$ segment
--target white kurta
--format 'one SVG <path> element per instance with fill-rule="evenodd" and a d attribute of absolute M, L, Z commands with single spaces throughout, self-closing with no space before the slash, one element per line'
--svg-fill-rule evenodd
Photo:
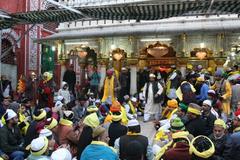
<path fill-rule="evenodd" d="M 152 83 L 150 83 L 149 86 L 148 93 L 148 97 L 147 102 L 145 106 L 144 113 L 149 114 L 156 114 L 160 112 L 160 103 L 154 103 L 154 97 L 152 87 Z M 163 91 L 163 89 L 160 83 L 158 83 L 158 90 L 157 94 L 161 95 Z M 147 82 L 144 87 L 143 93 L 144 97 L 146 95 L 147 87 Z"/>

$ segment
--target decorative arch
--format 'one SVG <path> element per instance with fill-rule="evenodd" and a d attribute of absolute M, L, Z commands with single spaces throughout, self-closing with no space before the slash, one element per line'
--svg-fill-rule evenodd
<path fill-rule="evenodd" d="M 140 51 L 140 55 L 147 55 L 147 57 L 157 58 L 168 57 L 174 57 L 176 56 L 176 52 L 173 48 L 173 47 L 166 44 L 163 44 L 159 42 L 154 43 L 156 44 L 151 44 L 144 48 Z"/>
<path fill-rule="evenodd" d="M 41 6 L 41 10 L 48 10 L 49 8 L 53 8 L 57 9 L 57 7 L 51 3 L 48 3 L 50 2 L 43 0 L 45 1 L 42 1 L 40 8 Z"/>
<path fill-rule="evenodd" d="M 16 49 L 16 46 L 18 47 L 17 48 L 20 48 L 20 40 L 18 43 L 17 40 L 20 39 L 20 35 L 17 34 L 14 30 L 10 29 L 6 29 L 2 31 L 2 39 L 6 39 L 10 42 L 11 42 L 12 47 L 13 45 L 13 51 L 14 53 Z M 14 45 L 16 44 L 18 45 Z"/>

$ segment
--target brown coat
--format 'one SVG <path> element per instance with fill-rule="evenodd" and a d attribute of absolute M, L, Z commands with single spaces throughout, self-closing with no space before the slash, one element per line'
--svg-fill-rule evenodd
<path fill-rule="evenodd" d="M 79 131 L 75 131 L 72 125 L 71 121 L 70 121 L 63 119 L 61 119 L 59 124 L 57 132 L 57 136 L 59 141 L 59 145 L 67 144 L 70 145 L 72 154 L 75 154 L 77 151 L 77 144 L 80 136 Z"/>
<path fill-rule="evenodd" d="M 191 160 L 191 155 L 189 153 L 189 145 L 185 143 L 181 142 L 177 142 L 175 146 L 176 147 L 171 148 L 168 150 L 167 150 L 163 156 L 163 160 Z"/>

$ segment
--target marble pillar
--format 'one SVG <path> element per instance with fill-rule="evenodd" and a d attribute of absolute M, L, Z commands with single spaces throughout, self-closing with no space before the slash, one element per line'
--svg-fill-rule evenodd
<path fill-rule="evenodd" d="M 131 66 L 130 67 L 130 84 L 131 82 L 130 87 L 130 94 L 132 95 L 136 93 L 137 93 L 137 66 L 133 65 Z"/>

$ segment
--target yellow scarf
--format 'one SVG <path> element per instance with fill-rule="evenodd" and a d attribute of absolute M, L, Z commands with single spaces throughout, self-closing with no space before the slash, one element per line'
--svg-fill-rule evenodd
<path fill-rule="evenodd" d="M 67 126 L 72 126 L 73 124 L 73 122 L 69 120 L 65 119 L 61 119 L 59 123 L 59 124 Z"/>
<path fill-rule="evenodd" d="M 234 129 L 233 132 L 237 132 L 240 131 L 240 127 L 238 127 Z"/>
<path fill-rule="evenodd" d="M 129 103 L 128 103 L 130 107 L 132 114 L 136 114 L 136 112 L 135 108 L 130 100 Z"/>
<path fill-rule="evenodd" d="M 171 73 L 167 81 L 166 88 L 166 94 L 168 95 L 170 93 L 171 81 L 170 79 L 169 79 L 176 70 L 175 69 L 172 73 L 172 75 Z"/>
<path fill-rule="evenodd" d="M 114 90 L 114 76 L 112 76 L 109 80 L 108 76 L 105 80 L 104 85 L 104 96 L 103 94 L 102 102 L 105 102 L 110 95 L 111 97 L 112 102 L 115 101 Z M 110 94 L 109 92 L 110 90 Z"/>

